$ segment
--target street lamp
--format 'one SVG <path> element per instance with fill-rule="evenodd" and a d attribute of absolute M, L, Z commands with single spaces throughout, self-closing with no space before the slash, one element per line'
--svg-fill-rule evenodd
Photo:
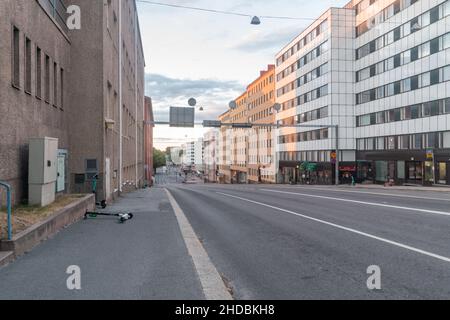
<path fill-rule="evenodd" d="M 254 16 L 251 21 L 251 24 L 254 25 L 260 25 L 261 23 L 260 19 L 258 18 L 260 17 Z"/>

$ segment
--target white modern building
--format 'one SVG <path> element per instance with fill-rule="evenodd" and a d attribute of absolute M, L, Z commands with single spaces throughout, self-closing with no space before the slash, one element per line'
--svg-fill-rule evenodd
<path fill-rule="evenodd" d="M 171 159 L 174 165 L 178 166 L 182 164 L 183 162 L 183 155 L 184 151 L 182 147 L 172 147 L 170 150 L 171 155 Z"/>
<path fill-rule="evenodd" d="M 286 125 L 316 125 L 339 126 L 339 138 L 340 160 L 343 165 L 354 165 L 356 159 L 354 129 L 355 118 L 354 113 L 354 40 L 355 10 L 347 8 L 332 8 L 327 11 L 277 54 L 276 59 L 276 90 L 277 100 L 283 107 L 276 117 L 278 123 Z M 277 157 L 279 164 L 278 182 L 300 182 L 306 179 L 314 180 L 318 183 L 331 184 L 334 180 L 334 167 L 330 160 L 336 148 L 336 133 L 333 128 L 290 127 L 278 130 Z M 316 164 L 314 171 L 303 173 L 300 166 L 305 162 Z"/>
<path fill-rule="evenodd" d="M 352 176 L 361 181 L 424 184 L 450 184 L 450 35 L 450 0 L 353 0 L 343 8 L 331 8 L 287 46 L 277 55 L 276 78 L 277 100 L 283 107 L 276 120 L 284 124 L 339 125 L 340 170 L 343 180 Z M 281 176 L 285 180 L 331 183 L 333 178 L 336 138 L 334 129 L 294 128 L 284 128 L 278 131 L 277 157 Z M 313 165 L 305 173 L 305 161 Z"/>
<path fill-rule="evenodd" d="M 450 184 L 450 13 L 450 1 L 438 0 L 429 0 L 375 1 L 364 0 L 358 4 L 356 13 L 355 66 L 355 81 L 356 105 L 355 105 L 358 171 L 358 178 L 374 180 L 378 182 L 393 181 L 400 183 L 423 184 Z"/>
<path fill-rule="evenodd" d="M 189 142 L 184 145 L 183 146 L 183 165 L 192 167 L 194 169 L 199 171 L 203 169 L 203 159 L 204 153 L 203 138 L 201 138 L 196 141 Z"/>

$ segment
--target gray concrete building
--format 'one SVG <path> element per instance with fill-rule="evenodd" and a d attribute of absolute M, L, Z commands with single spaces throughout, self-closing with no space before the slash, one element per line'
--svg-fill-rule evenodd
<path fill-rule="evenodd" d="M 1 0 L 0 8 L 0 180 L 10 183 L 13 188 L 14 204 L 27 200 L 28 170 L 28 147 L 30 138 L 45 137 L 58 138 L 58 192 L 90 192 L 93 178 L 98 175 L 98 198 L 110 200 L 122 192 L 142 186 L 144 182 L 143 124 L 144 96 L 144 58 L 135 1 L 104 0 Z M 81 11 L 81 28 L 72 30 L 67 27 L 67 7 L 77 5 Z"/>

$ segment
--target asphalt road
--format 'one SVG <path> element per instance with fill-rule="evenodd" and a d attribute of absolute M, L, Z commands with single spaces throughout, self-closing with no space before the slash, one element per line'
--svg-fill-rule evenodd
<path fill-rule="evenodd" d="M 215 185 L 179 186 L 167 186 L 183 210 L 216 267 L 232 288 L 235 299 L 450 299 L 450 193 L 435 192 L 367 191 L 337 188 L 281 186 L 219 186 Z M 373 264 L 381 268 L 381 290 L 368 290 L 367 285 L 367 268 Z"/>
<path fill-rule="evenodd" d="M 205 295 L 198 269 L 200 262 L 191 256 L 164 188 L 169 190 L 185 215 L 204 248 L 208 258 L 236 299 L 450 299 L 450 193 L 428 191 L 368 190 L 328 187 L 247 185 L 176 184 L 170 176 L 157 187 L 126 195 L 107 210 L 114 212 L 132 211 L 136 217 L 122 226 L 113 219 L 105 218 L 83 221 L 69 227 L 6 267 L 0 268 L 0 299 L 204 299 Z M 66 268 L 77 264 L 81 269 L 82 290 L 69 291 L 66 285 Z M 376 265 L 381 269 L 381 290 L 367 289 L 368 267 Z"/>

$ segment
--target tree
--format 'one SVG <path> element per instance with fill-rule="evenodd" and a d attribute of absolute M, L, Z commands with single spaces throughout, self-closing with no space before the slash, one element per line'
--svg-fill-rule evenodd
<path fill-rule="evenodd" d="M 165 152 L 159 150 L 155 148 L 153 150 L 153 165 L 155 170 L 166 165 L 166 156 Z"/>

